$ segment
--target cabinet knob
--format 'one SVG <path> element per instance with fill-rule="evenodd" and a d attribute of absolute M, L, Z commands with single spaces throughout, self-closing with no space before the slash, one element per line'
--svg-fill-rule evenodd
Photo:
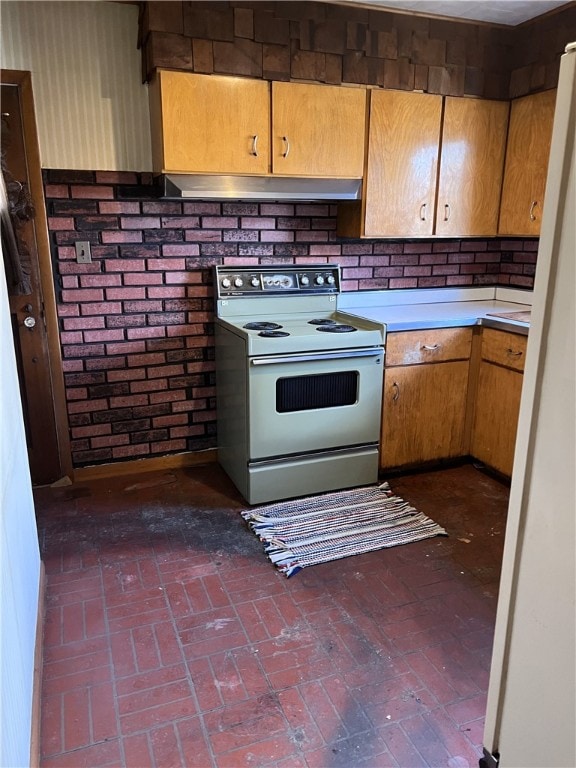
<path fill-rule="evenodd" d="M 399 396 L 399 386 L 395 381 L 392 385 L 393 392 L 392 401 L 395 402 L 398 400 Z"/>
<path fill-rule="evenodd" d="M 534 210 L 537 205 L 537 201 L 532 201 L 530 208 L 529 216 L 531 221 L 535 221 L 536 220 L 536 216 L 534 214 Z"/>
<path fill-rule="evenodd" d="M 286 158 L 288 157 L 290 150 L 290 144 L 289 140 L 287 136 L 282 136 L 282 140 L 285 144 L 285 150 L 282 154 L 283 157 Z"/>
<path fill-rule="evenodd" d="M 435 344 L 431 345 L 423 345 L 421 348 L 422 350 L 433 351 L 437 350 L 442 346 L 439 344 Z"/>
<path fill-rule="evenodd" d="M 257 145 L 258 141 L 258 135 L 254 135 L 252 138 L 252 150 L 250 154 L 253 156 L 258 157 Z"/>
<path fill-rule="evenodd" d="M 445 207 L 445 212 L 444 221 L 447 222 L 449 221 L 451 213 L 451 208 L 449 204 L 445 204 L 444 209 Z"/>
<path fill-rule="evenodd" d="M 422 221 L 426 221 L 426 212 L 427 204 L 423 203 L 420 208 L 420 220 Z"/>

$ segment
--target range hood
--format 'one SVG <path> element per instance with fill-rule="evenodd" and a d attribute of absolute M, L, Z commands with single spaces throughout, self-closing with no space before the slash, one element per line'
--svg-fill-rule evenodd
<path fill-rule="evenodd" d="M 177 199 L 181 200 L 192 199 L 213 200 L 232 199 L 242 201 L 286 201 L 357 200 L 361 199 L 362 179 L 304 178 L 265 176 L 202 175 L 192 174 L 166 174 L 160 178 L 163 189 L 161 194 L 164 199 Z"/>

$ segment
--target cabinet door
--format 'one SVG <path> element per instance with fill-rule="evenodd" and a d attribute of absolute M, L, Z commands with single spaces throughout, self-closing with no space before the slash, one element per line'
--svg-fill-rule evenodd
<path fill-rule="evenodd" d="M 499 235 L 539 235 L 541 222 L 556 95 L 555 89 L 513 100 L 511 109 L 499 226 Z"/>
<path fill-rule="evenodd" d="M 427 236 L 433 233 L 434 212 L 442 105 L 442 96 L 387 90 L 372 90 L 371 97 L 365 200 L 365 235 L 369 237 L 386 236 Z"/>
<path fill-rule="evenodd" d="M 512 474 L 513 462 L 523 377 L 520 373 L 482 360 L 480 366 L 470 453 L 482 462 L 508 476 Z"/>
<path fill-rule="evenodd" d="M 406 366 L 386 369 L 385 374 L 382 433 L 381 440 L 381 464 L 383 468 L 403 466 L 438 459 L 460 456 L 464 454 L 464 435 L 469 366 L 468 360 L 435 364 Z"/>
<path fill-rule="evenodd" d="M 509 106 L 507 102 L 450 97 L 445 99 L 435 234 L 445 236 L 493 236 L 497 234 L 500 197 L 503 173 Z"/>
<path fill-rule="evenodd" d="M 265 174 L 269 172 L 270 143 L 269 138 L 269 84 L 265 81 L 167 71 L 159 71 L 150 87 L 150 101 L 153 141 L 154 171 L 159 172 L 185 172 L 236 174 Z"/>
<path fill-rule="evenodd" d="M 364 89 L 283 82 L 272 82 L 272 120 L 273 146 L 272 169 L 274 174 L 319 177 L 363 178 L 366 107 L 366 93 Z"/>

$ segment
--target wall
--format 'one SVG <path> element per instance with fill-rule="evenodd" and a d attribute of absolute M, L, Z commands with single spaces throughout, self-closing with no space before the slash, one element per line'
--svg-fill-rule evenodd
<path fill-rule="evenodd" d="M 574 356 L 576 341 L 575 265 L 576 239 L 574 216 L 576 202 L 576 43 L 572 53 L 565 55 L 560 75 L 559 98 L 555 119 L 539 255 L 539 266 L 535 286 L 507 524 L 483 742 L 489 753 L 500 752 L 500 765 L 510 768 L 563 768 L 576 765 L 576 545 L 576 488 L 573 469 L 576 463 L 576 366 Z"/>
<path fill-rule="evenodd" d="M 0 659 L 0 765 L 22 768 L 30 765 L 30 749 L 35 640 L 39 593 L 40 563 L 35 518 L 13 346 L 10 316 L 3 262 L 0 257 L 0 347 L 2 351 L 2 363 L 0 370 Z"/>
<path fill-rule="evenodd" d="M 211 448 L 215 445 L 211 268 L 214 262 L 252 261 L 334 261 L 342 265 L 345 290 L 501 284 L 531 288 L 535 267 L 537 240 L 397 241 L 339 241 L 335 236 L 336 206 L 247 206 L 213 203 L 161 203 L 150 193 L 148 115 L 140 73 L 136 73 L 137 8 L 129 4 L 107 3 L 3 3 L 1 65 L 33 70 L 54 271 L 56 284 L 74 463 L 78 466 Z M 449 93 L 507 95 L 508 80 L 502 74 L 513 52 L 514 30 L 317 3 L 160 3 L 148 3 L 140 31 L 144 60 L 157 55 L 154 63 L 277 78 L 308 77 L 318 80 L 434 90 Z M 77 266 L 72 245 L 79 239 L 93 242 L 93 264 Z M 78 61 L 76 40 L 90 39 Z M 544 64 L 545 78 L 553 71 Z"/>
<path fill-rule="evenodd" d="M 302 79 L 338 84 L 357 84 L 457 96 L 467 95 L 503 99 L 554 87 L 557 83 L 559 60 L 566 44 L 576 38 L 576 6 L 515 28 L 398 13 L 377 9 L 312 2 L 149 2 L 141 19 L 140 33 L 143 49 L 143 68 L 148 78 L 156 66 L 205 73 L 235 74 L 274 80 Z"/>
<path fill-rule="evenodd" d="M 514 29 L 311 2 L 254 3 L 202 2 L 147 2 L 139 34 L 136 4 L 107 2 L 25 2 L 2 0 L 2 24 L 0 28 L 0 66 L 5 69 L 28 70 L 32 73 L 41 156 L 43 168 L 148 171 L 151 165 L 147 88 L 141 82 L 154 66 L 285 80 L 289 78 L 423 90 L 436 93 L 507 98 L 556 85 L 559 56 L 567 43 L 576 38 L 576 7 Z"/>
<path fill-rule="evenodd" d="M 576 39 L 576 3 L 570 2 L 556 12 L 548 14 L 518 27 L 515 32 L 511 59 L 512 63 L 509 92 L 510 97 L 514 98 L 546 88 L 548 82 L 557 83 L 561 56 L 564 52 L 566 45 Z"/>
<path fill-rule="evenodd" d="M 256 204 L 158 201 L 152 194 L 149 174 L 45 171 L 45 191 L 52 242 L 73 458 L 76 466 L 209 448 L 215 446 L 215 401 L 212 329 L 213 309 L 212 266 L 217 263 L 300 262 L 333 262 L 341 264 L 344 290 L 407 288 L 505 284 L 520 287 L 532 287 L 537 240 L 346 241 L 335 238 L 336 206 L 324 204 Z M 92 264 L 76 264 L 74 241 L 89 240 L 92 244 Z"/>
<path fill-rule="evenodd" d="M 140 54 L 137 48 L 138 9 L 135 5 L 109 2 L 16 2 L 1 0 L 2 23 L 0 29 L 0 66 L 5 69 L 31 70 L 41 159 L 43 168 L 151 170 L 151 155 L 147 88 L 140 81 Z"/>

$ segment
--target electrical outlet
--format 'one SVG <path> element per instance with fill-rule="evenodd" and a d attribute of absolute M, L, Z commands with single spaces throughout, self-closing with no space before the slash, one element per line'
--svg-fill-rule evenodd
<path fill-rule="evenodd" d="M 80 264 L 84 264 L 91 263 L 91 246 L 89 241 L 75 241 L 76 258 L 76 262 Z"/>

